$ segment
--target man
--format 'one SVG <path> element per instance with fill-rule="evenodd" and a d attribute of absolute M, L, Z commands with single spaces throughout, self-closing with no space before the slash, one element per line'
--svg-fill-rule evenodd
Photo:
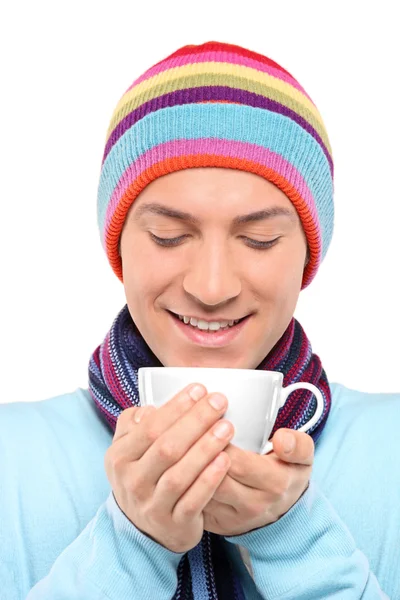
<path fill-rule="evenodd" d="M 30 405 L 7 405 L 0 407 L 2 448 L 0 512 L 0 574 L 5 598 L 52 599 L 218 599 L 325 598 L 356 599 L 399 598 L 399 472 L 389 440 L 396 437 L 399 425 L 399 394 L 371 395 L 331 383 L 294 314 L 299 292 L 311 283 L 327 251 L 333 231 L 333 162 L 328 138 L 319 112 L 299 83 L 284 69 L 266 57 L 236 46 L 212 42 L 198 46 L 186 46 L 150 69 L 129 88 L 115 109 L 108 133 L 99 188 L 98 213 L 102 242 L 113 270 L 123 283 L 128 304 L 121 310 L 102 344 L 94 352 L 89 363 L 89 388 Z M 315 400 L 307 390 L 296 391 L 279 414 L 273 430 L 273 453 L 262 457 L 229 444 L 234 428 L 223 416 L 229 400 L 195 382 L 159 409 L 140 407 L 136 371 L 143 366 L 200 366 L 275 370 L 284 373 L 284 385 L 300 380 L 317 384 L 325 400 L 321 420 L 306 434 L 295 431 L 308 419 Z"/>

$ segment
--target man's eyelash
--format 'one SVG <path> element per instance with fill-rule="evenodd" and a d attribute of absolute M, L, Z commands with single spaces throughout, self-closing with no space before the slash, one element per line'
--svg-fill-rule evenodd
<path fill-rule="evenodd" d="M 180 241 L 182 241 L 186 236 L 187 235 L 178 236 L 180 237 L 170 238 L 163 238 L 159 237 L 152 233 L 150 233 L 152 239 L 158 244 L 162 246 L 170 247 L 178 245 Z"/>
<path fill-rule="evenodd" d="M 164 247 L 173 247 L 178 246 L 180 242 L 188 236 L 184 235 L 178 237 L 172 238 L 163 238 L 159 237 L 152 233 L 150 233 L 151 237 L 154 241 L 157 244 Z M 263 242 L 258 240 L 254 240 L 245 236 L 241 236 L 248 241 L 248 245 L 253 248 L 262 250 L 267 249 L 271 247 L 280 239 L 279 237 L 273 240 L 267 242 Z"/>

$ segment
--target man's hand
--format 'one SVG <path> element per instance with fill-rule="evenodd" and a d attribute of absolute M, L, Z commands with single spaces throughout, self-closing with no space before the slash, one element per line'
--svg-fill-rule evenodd
<path fill-rule="evenodd" d="M 204 518 L 204 529 L 225 536 L 239 535 L 275 522 L 293 506 L 308 487 L 314 458 L 314 441 L 308 434 L 289 429 L 278 429 L 273 437 L 273 451 L 267 455 L 259 455 L 253 452 L 243 450 L 231 444 L 225 450 L 231 461 L 231 465 L 226 475 L 210 500 L 203 510 Z M 285 436 L 293 437 L 295 444 L 290 452 L 285 451 Z"/>
<path fill-rule="evenodd" d="M 226 411 L 227 399 L 220 394 L 208 394 L 204 386 L 199 385 L 200 394 L 194 394 L 193 386 L 184 389 L 161 407 L 133 407 L 125 409 L 119 416 L 113 441 L 105 456 L 105 467 L 107 476 L 111 484 L 115 500 L 123 513 L 143 533 L 165 547 L 175 552 L 187 552 L 200 542 L 204 529 L 203 510 L 229 469 L 230 460 L 224 450 L 233 436 L 233 427 L 231 423 L 221 418 Z"/>

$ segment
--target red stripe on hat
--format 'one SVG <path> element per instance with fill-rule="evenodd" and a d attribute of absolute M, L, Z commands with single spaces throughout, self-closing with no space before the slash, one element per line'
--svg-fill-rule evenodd
<path fill-rule="evenodd" d="M 209 166 L 244 170 L 260 176 L 270 181 L 283 191 L 293 204 L 299 214 L 306 237 L 310 253 L 310 259 L 303 273 L 302 289 L 308 285 L 314 277 L 318 269 L 321 253 L 321 249 L 317 226 L 314 222 L 309 208 L 297 190 L 289 181 L 272 169 L 250 160 L 224 156 L 207 154 L 196 154 L 169 158 L 154 164 L 144 171 L 131 183 L 122 197 L 111 219 L 105 238 L 106 252 L 113 270 L 122 283 L 123 281 L 121 258 L 118 252 L 118 245 L 123 226 L 128 212 L 133 202 L 144 188 L 151 182 L 161 176 L 188 168 L 209 167 Z"/>
<path fill-rule="evenodd" d="M 273 67 L 295 79 L 291 74 L 280 65 L 271 59 L 263 55 L 239 46 L 233 44 L 212 41 L 199 45 L 188 45 L 181 48 L 169 56 L 156 64 L 161 64 L 165 60 L 184 55 L 192 54 L 195 55 L 200 54 L 206 51 L 224 51 L 236 53 L 238 56 L 242 56 L 256 60 L 262 63 Z"/>

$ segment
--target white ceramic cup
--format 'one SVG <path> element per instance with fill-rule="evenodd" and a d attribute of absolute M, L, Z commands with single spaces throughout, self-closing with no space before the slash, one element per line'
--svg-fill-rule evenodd
<path fill-rule="evenodd" d="M 224 393 L 228 400 L 228 408 L 223 416 L 233 424 L 235 431 L 231 443 L 243 449 L 265 454 L 273 449 L 272 443 L 268 441 L 279 410 L 285 403 L 289 395 L 297 389 L 308 389 L 316 396 L 317 406 L 315 414 L 298 431 L 307 432 L 322 416 L 324 404 L 321 392 L 312 383 L 300 382 L 282 388 L 283 376 L 280 372 L 248 369 L 185 367 L 145 367 L 138 370 L 140 405 L 153 405 L 158 407 L 169 400 L 189 384 L 200 383 L 204 385 L 209 393 L 214 392 Z"/>

